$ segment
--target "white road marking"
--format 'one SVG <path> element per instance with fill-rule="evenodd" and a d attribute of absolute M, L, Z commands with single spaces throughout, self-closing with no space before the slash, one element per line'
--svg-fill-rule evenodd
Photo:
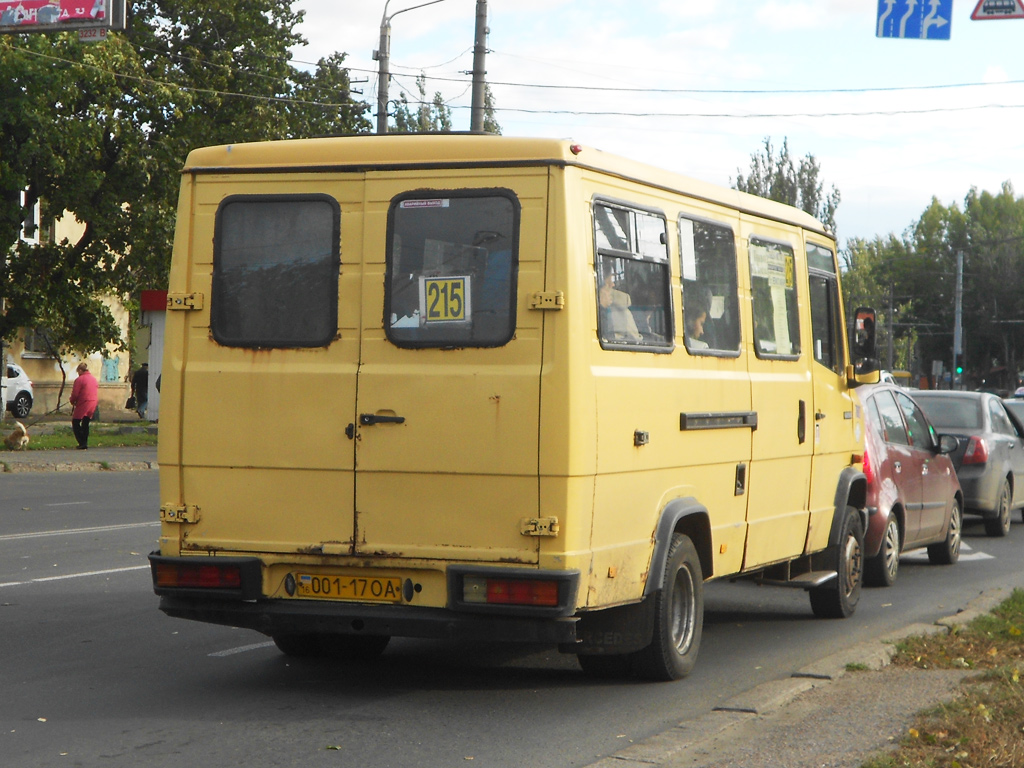
<path fill-rule="evenodd" d="M 215 652 L 207 654 L 210 657 L 225 657 L 236 654 L 275 646 L 272 641 L 268 641 L 260 643 L 247 645 L 222 651 Z"/>
<path fill-rule="evenodd" d="M 114 574 L 142 570 L 150 568 L 149 563 L 145 565 L 135 566 L 69 574 L 31 579 L 23 581 L 0 583 L 0 588 L 8 587 L 21 586 L 56 581 L 60 581 L 93 576 Z"/>
<path fill-rule="evenodd" d="M 94 533 L 98 533 L 149 527 L 156 527 L 161 524 L 157 521 L 151 522 L 113 525 L 73 529 L 33 532 L 14 534 L 0 535 L 0 541 L 9 541 L 48 537 Z"/>
<path fill-rule="evenodd" d="M 959 558 L 959 562 L 988 560 L 989 559 L 995 559 L 995 556 L 984 552 L 976 552 L 966 543 L 961 540 L 961 553 Z M 920 548 L 902 554 L 900 559 L 905 562 L 912 563 L 930 563 L 926 549 Z"/>
<path fill-rule="evenodd" d="M 88 505 L 93 503 L 88 501 L 76 501 L 78 502 L 55 503 L 44 505 L 47 507 L 59 507 L 81 505 Z"/>

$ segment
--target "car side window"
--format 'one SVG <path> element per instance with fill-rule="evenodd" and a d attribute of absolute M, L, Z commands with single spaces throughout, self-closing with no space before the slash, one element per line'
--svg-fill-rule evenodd
<path fill-rule="evenodd" d="M 902 445 L 911 445 L 905 428 L 900 409 L 889 392 L 884 391 L 878 393 L 873 399 L 881 419 L 884 431 L 884 438 L 887 443 Z"/>
<path fill-rule="evenodd" d="M 1019 436 L 1010 419 L 1007 416 L 1001 403 L 995 400 L 990 400 L 988 406 L 993 431 L 1015 437 Z"/>
<path fill-rule="evenodd" d="M 896 398 L 907 425 L 911 443 L 914 447 L 931 449 L 934 445 L 934 435 L 922 411 L 912 399 L 902 394 L 897 394 Z"/>

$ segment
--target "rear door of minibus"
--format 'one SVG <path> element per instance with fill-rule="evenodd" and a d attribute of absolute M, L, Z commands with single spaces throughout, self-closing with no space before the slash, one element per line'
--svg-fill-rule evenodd
<path fill-rule="evenodd" d="M 534 169 L 395 171 L 367 175 L 364 233 L 363 333 L 355 423 L 356 473 L 355 553 L 359 555 L 470 562 L 537 563 L 539 539 L 523 534 L 522 522 L 538 515 L 538 431 L 543 312 L 531 310 L 530 297 L 543 289 L 547 231 L 547 168 Z"/>
<path fill-rule="evenodd" d="M 179 230 L 186 215 L 190 222 L 188 242 L 176 242 L 175 262 L 187 261 L 184 276 L 178 263 L 173 270 L 169 305 L 182 304 L 185 325 L 179 360 L 168 359 L 164 372 L 165 394 L 180 399 L 179 499 L 196 512 L 180 532 L 182 550 L 230 553 L 346 553 L 352 550 L 354 509 L 354 444 L 345 431 L 354 418 L 360 332 L 363 174 L 271 173 L 230 174 L 194 171 L 190 210 L 179 210 Z M 180 390 L 168 389 L 168 373 L 180 375 Z"/>

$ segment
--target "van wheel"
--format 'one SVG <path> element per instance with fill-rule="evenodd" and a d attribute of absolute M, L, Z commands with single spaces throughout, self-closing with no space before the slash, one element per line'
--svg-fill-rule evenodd
<path fill-rule="evenodd" d="M 1009 482 L 1004 478 L 1000 490 L 995 517 L 984 517 L 984 526 L 987 536 L 1004 537 L 1010 532 L 1011 496 Z"/>
<path fill-rule="evenodd" d="M 887 522 L 878 554 L 866 562 L 864 577 L 865 583 L 871 586 L 888 587 L 893 585 L 897 576 L 899 565 L 900 543 L 900 536 L 898 522 L 891 514 Z"/>
<path fill-rule="evenodd" d="M 605 679 L 620 679 L 628 677 L 632 672 L 631 655 L 611 655 L 577 654 L 577 658 L 581 668 L 586 674 L 596 678 Z"/>
<path fill-rule="evenodd" d="M 954 498 L 948 532 L 945 541 L 927 546 L 929 561 L 933 564 L 949 565 L 957 562 L 960 554 L 962 530 L 962 513 L 959 502 Z"/>
<path fill-rule="evenodd" d="M 329 657 L 340 660 L 364 661 L 376 658 L 384 651 L 390 640 L 390 636 L 382 635 L 360 635 L 298 633 L 274 635 L 272 638 L 277 648 L 287 655 L 300 658 Z"/>
<path fill-rule="evenodd" d="M 845 618 L 852 615 L 860 599 L 863 579 L 864 558 L 863 553 L 863 532 L 858 512 L 851 506 L 846 506 L 843 523 L 839 540 L 835 550 L 835 566 L 838 576 L 825 586 L 809 590 L 811 606 L 814 614 L 820 618 Z"/>
<path fill-rule="evenodd" d="M 670 547 L 661 588 L 656 596 L 653 639 L 650 645 L 632 655 L 634 671 L 640 678 L 657 681 L 679 680 L 691 672 L 695 664 L 702 635 L 703 619 L 703 576 L 698 554 L 690 538 L 682 534 L 675 534 Z"/>

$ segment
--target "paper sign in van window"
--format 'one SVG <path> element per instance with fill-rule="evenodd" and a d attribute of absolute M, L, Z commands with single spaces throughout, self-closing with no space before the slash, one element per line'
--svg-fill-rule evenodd
<path fill-rule="evenodd" d="M 402 209 L 413 209 L 448 208 L 450 201 L 447 199 L 426 199 L 418 200 L 414 199 L 402 201 L 398 206 Z"/>
<path fill-rule="evenodd" d="M 679 224 L 681 259 L 682 277 L 684 280 L 697 281 L 697 270 L 694 237 L 694 225 L 693 221 L 686 219 L 679 219 Z"/>
<path fill-rule="evenodd" d="M 471 278 L 469 275 L 420 278 L 420 315 L 425 325 L 441 323 L 460 323 L 470 322 L 472 318 L 471 295 Z"/>

